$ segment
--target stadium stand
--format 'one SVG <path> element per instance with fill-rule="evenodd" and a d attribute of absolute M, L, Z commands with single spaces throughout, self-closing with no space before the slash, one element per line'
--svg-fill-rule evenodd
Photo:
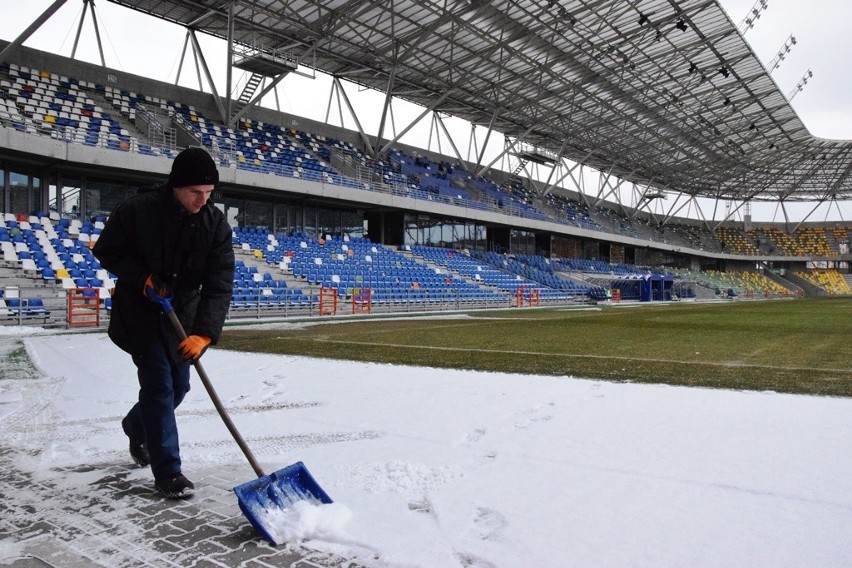
<path fill-rule="evenodd" d="M 445 309 L 510 306 L 519 293 L 529 302 L 532 290 L 539 292 L 542 305 L 605 300 L 617 289 L 623 301 L 652 301 L 714 297 L 695 292 L 711 288 L 716 298 L 778 298 L 795 296 L 798 292 L 793 285 L 786 287 L 756 272 L 668 271 L 589 259 L 550 259 L 537 255 L 512 255 L 417 245 L 396 250 L 360 237 L 277 235 L 262 227 L 236 228 L 232 242 L 240 256 L 235 274 L 232 306 L 233 316 L 300 310 L 310 313 L 319 305 L 319 289 L 330 289 L 343 301 L 350 301 L 369 288 L 374 306 L 387 309 Z M 89 250 L 103 225 L 102 218 L 93 222 L 33 216 L 25 218 L 7 214 L 0 235 L 5 267 L 17 271 L 25 279 L 41 280 L 48 289 L 60 290 L 87 288 L 97 292 L 103 309 L 108 309 L 113 276 L 102 269 Z M 0 311 L 6 321 L 38 319 L 47 322 L 51 314 L 40 298 L 6 297 Z M 852 290 L 837 270 L 818 270 L 798 274 L 829 294 L 852 294 Z M 650 292 L 646 289 L 648 280 L 673 283 Z"/>
<path fill-rule="evenodd" d="M 798 276 L 810 282 L 816 286 L 824 290 L 827 295 L 833 296 L 838 295 L 847 296 L 852 295 L 852 289 L 848 280 L 843 277 L 838 270 L 831 269 L 819 269 L 808 272 L 796 272 Z"/>
<path fill-rule="evenodd" d="M 241 251 L 276 268 L 310 290 L 333 289 L 340 298 L 350 300 L 364 289 L 371 290 L 373 304 L 381 305 L 418 305 L 424 307 L 440 305 L 471 306 L 506 304 L 506 298 L 461 279 L 457 275 L 432 269 L 399 252 L 364 238 L 332 237 L 315 239 L 305 235 L 275 236 L 260 228 L 244 228 L 236 230 L 234 238 Z M 268 273 L 253 278 L 253 282 L 241 281 L 240 288 L 245 295 L 251 295 L 252 289 L 268 290 L 275 279 Z M 284 294 L 296 295 L 303 303 L 305 294 L 298 288 Z M 312 294 L 309 301 L 317 304 L 316 294 Z M 279 282 L 277 288 L 281 290 L 287 287 Z"/>
<path fill-rule="evenodd" d="M 399 147 L 378 159 L 366 155 L 341 132 L 340 138 L 246 116 L 232 128 L 212 119 L 194 105 L 12 63 L 0 66 L 0 127 L 67 143 L 169 159 L 176 154 L 176 148 L 152 143 L 150 128 L 164 132 L 169 126 L 157 122 L 156 116 L 164 117 L 214 155 L 222 168 L 244 170 L 362 190 L 383 192 L 480 211 L 570 226 L 598 234 L 591 249 L 587 238 L 567 237 L 544 253 L 495 242 L 489 251 L 459 243 L 452 247 L 432 247 L 416 241 L 390 247 L 360 235 L 347 236 L 275 232 L 268 227 L 234 226 L 234 245 L 243 256 L 235 276 L 233 313 L 289 309 L 312 311 L 320 303 L 319 290 L 333 290 L 337 297 L 348 302 L 370 289 L 373 305 L 391 310 L 509 306 L 520 293 L 529 302 L 533 289 L 543 304 L 606 301 L 615 289 L 626 302 L 720 297 L 788 297 L 803 293 L 801 288 L 765 270 L 738 270 L 750 261 L 743 261 L 726 271 L 715 270 L 712 262 L 693 263 L 691 269 L 631 264 L 625 256 L 625 245 L 607 246 L 604 234 L 722 254 L 724 258 L 802 259 L 798 266 L 817 258 L 822 263 L 848 254 L 852 225 L 802 224 L 792 231 L 777 226 L 726 224 L 714 230 L 695 222 L 661 224 L 607 204 L 595 206 L 553 190 L 540 199 L 521 179 L 506 175 L 502 178 L 478 177 L 457 161 Z M 49 318 L 60 311 L 63 291 L 82 288 L 95 290 L 106 310 L 115 278 L 101 268 L 89 250 L 105 223 L 104 212 L 91 209 L 82 217 L 61 215 L 58 211 L 5 212 L 0 233 L 4 271 L 43 292 L 44 297 L 6 298 L 0 311 L 5 318 Z M 815 268 L 794 273 L 825 294 L 850 294 L 849 284 L 838 270 Z M 648 282 L 659 282 L 659 294 L 647 295 Z M 671 259 L 660 253 L 661 265 Z"/>
<path fill-rule="evenodd" d="M 764 275 L 755 272 L 737 271 L 722 272 L 708 269 L 707 274 L 715 283 L 721 294 L 730 296 L 732 291 L 736 296 L 747 297 L 778 298 L 796 296 L 796 290 L 783 286 Z"/>
<path fill-rule="evenodd" d="M 837 256 L 839 242 L 848 242 L 848 229 L 834 229 L 830 239 L 824 228 L 801 227 L 791 236 L 776 228 L 744 230 L 733 227 L 720 227 L 715 236 L 703 227 L 670 225 L 652 228 L 644 218 L 632 219 L 605 207 L 592 212 L 585 205 L 554 192 L 547 193 L 547 202 L 535 206 L 530 192 L 517 180 L 501 185 L 485 178 L 475 178 L 461 166 L 444 161 L 436 162 L 424 156 L 411 156 L 400 150 L 391 151 L 387 163 L 368 158 L 353 145 L 336 139 L 250 119 L 243 120 L 236 129 L 226 127 L 207 118 L 193 106 L 22 66 L 13 63 L 0 67 L 0 93 L 3 101 L 0 107 L 0 122 L 15 129 L 76 143 L 144 154 L 174 157 L 175 150 L 146 144 L 130 132 L 139 114 L 147 112 L 142 105 L 150 105 L 169 115 L 219 157 L 221 165 L 365 189 L 372 186 L 343 175 L 330 164 L 334 152 L 352 157 L 361 165 L 374 171 L 384 184 L 403 187 L 408 195 L 419 199 L 438 200 L 476 209 L 483 208 L 525 218 L 546 220 L 593 230 L 710 250 L 746 255 L 767 254 Z M 106 112 L 103 105 L 112 105 L 118 114 Z"/>

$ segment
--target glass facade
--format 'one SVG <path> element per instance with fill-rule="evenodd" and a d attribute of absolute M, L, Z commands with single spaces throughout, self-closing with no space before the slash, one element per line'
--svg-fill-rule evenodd
<path fill-rule="evenodd" d="M 510 231 L 510 254 L 519 254 L 532 255 L 537 254 L 536 245 L 535 232 L 514 229 Z"/>
<path fill-rule="evenodd" d="M 243 225 L 243 220 L 242 216 L 243 208 L 242 206 L 243 200 L 234 198 L 226 198 L 224 197 L 215 201 L 217 207 L 224 212 L 227 222 L 232 228 L 238 226 Z"/>
<path fill-rule="evenodd" d="M 245 199 L 243 206 L 244 213 L 243 217 L 242 226 L 257 227 L 264 227 L 271 231 L 274 225 L 273 220 L 273 202 L 266 200 Z"/>
<path fill-rule="evenodd" d="M 486 249 L 486 229 L 484 225 L 466 221 L 446 219 L 438 219 L 423 215 L 405 215 L 405 222 L 404 244 L 409 245 L 417 244 L 459 249 L 463 248 L 476 249 Z"/>
<path fill-rule="evenodd" d="M 136 193 L 137 188 L 126 185 L 104 181 L 89 180 L 85 187 L 84 197 L 86 205 L 85 214 L 86 218 L 92 219 L 107 218 L 116 206 L 129 197 Z"/>
<path fill-rule="evenodd" d="M 79 219 L 83 210 L 82 201 L 83 192 L 82 187 L 82 180 L 78 179 L 67 178 L 62 180 L 62 186 L 60 192 L 60 216 L 64 218 Z"/>
<path fill-rule="evenodd" d="M 302 231 L 309 236 L 318 236 L 317 227 L 317 221 L 316 208 L 311 206 L 306 206 L 302 208 Z"/>
<path fill-rule="evenodd" d="M 349 210 L 331 209 L 322 208 L 317 210 L 317 219 L 318 232 L 317 236 L 323 236 L 327 235 L 338 236 L 360 237 L 364 236 L 363 222 L 361 214 L 356 211 Z"/>
<path fill-rule="evenodd" d="M 10 171 L 8 183 L 8 206 L 6 211 L 17 215 L 29 215 L 32 211 L 31 202 L 32 202 L 30 190 L 30 180 L 27 174 L 14 171 Z"/>

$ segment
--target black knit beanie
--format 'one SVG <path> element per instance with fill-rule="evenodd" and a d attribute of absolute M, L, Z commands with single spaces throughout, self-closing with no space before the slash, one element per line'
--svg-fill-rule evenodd
<path fill-rule="evenodd" d="M 215 163 L 211 156 L 203 149 L 196 147 L 191 147 L 180 152 L 173 162 L 168 181 L 169 187 L 182 187 L 200 185 L 217 184 L 219 180 L 219 174 Z"/>

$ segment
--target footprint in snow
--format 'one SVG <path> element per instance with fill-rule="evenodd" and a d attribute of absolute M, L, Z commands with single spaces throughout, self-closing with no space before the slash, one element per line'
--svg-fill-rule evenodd
<path fill-rule="evenodd" d="M 486 429 L 478 428 L 466 434 L 464 438 L 464 444 L 472 444 L 477 442 L 481 440 L 486 434 Z"/>
<path fill-rule="evenodd" d="M 506 522 L 504 517 L 498 511 L 484 507 L 477 507 L 472 524 L 468 529 L 469 534 L 481 540 L 488 541 L 501 541 Z"/>

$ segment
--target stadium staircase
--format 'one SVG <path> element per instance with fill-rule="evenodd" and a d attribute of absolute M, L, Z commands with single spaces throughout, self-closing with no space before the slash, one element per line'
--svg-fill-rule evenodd
<path fill-rule="evenodd" d="M 425 265 L 437 274 L 444 273 L 449 273 L 456 277 L 465 281 L 472 285 L 477 286 L 485 290 L 496 291 L 496 288 L 473 278 L 467 275 L 450 269 L 444 264 L 439 263 L 426 256 L 418 256 L 412 251 L 410 246 L 405 246 L 400 248 L 399 253 L 406 257 L 412 258 L 415 261 Z"/>
<path fill-rule="evenodd" d="M 787 270 L 783 272 L 783 276 L 775 274 L 773 271 L 764 269 L 763 272 L 767 277 L 793 290 L 802 296 L 807 297 L 824 297 L 828 294 L 825 289 L 801 276 L 793 271 Z"/>

